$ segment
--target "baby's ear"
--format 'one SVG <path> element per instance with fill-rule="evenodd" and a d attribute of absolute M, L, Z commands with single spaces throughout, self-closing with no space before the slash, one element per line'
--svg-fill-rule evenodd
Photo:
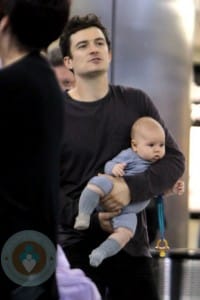
<path fill-rule="evenodd" d="M 131 139 L 131 147 L 136 153 L 137 151 L 137 144 L 135 139 Z"/>

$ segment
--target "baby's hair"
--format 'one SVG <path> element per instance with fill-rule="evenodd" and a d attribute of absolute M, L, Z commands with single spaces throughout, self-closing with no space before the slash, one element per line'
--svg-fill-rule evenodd
<path fill-rule="evenodd" d="M 156 120 L 151 117 L 145 116 L 136 120 L 132 126 L 131 131 L 131 138 L 133 139 L 138 132 L 140 132 L 141 129 L 152 129 L 159 128 L 163 130 L 164 132 L 164 130 L 161 124 Z"/>

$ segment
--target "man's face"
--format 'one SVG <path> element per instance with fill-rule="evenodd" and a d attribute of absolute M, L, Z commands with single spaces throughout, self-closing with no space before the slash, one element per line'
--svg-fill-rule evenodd
<path fill-rule="evenodd" d="M 75 74 L 78 76 L 90 77 L 97 76 L 108 71 L 109 66 L 111 59 L 111 54 L 108 48 L 104 35 L 100 29 L 96 27 L 92 27 L 85 29 L 81 30 L 71 35 L 71 56 L 72 56 L 69 60 L 69 67 L 73 69 Z"/>
<path fill-rule="evenodd" d="M 75 79 L 73 73 L 64 66 L 60 65 L 61 66 L 54 66 L 53 68 L 59 83 L 62 90 L 68 90 L 75 86 Z"/>

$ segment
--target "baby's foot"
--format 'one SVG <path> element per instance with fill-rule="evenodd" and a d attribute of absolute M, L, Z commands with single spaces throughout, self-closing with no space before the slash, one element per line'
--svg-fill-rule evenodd
<path fill-rule="evenodd" d="M 75 222 L 74 229 L 80 230 L 84 230 L 88 228 L 90 223 L 90 216 L 86 214 L 79 214 L 76 218 Z"/>
<path fill-rule="evenodd" d="M 102 252 L 98 250 L 93 250 L 89 256 L 90 261 L 90 265 L 94 267 L 98 267 L 102 262 L 104 260 L 104 256 Z"/>

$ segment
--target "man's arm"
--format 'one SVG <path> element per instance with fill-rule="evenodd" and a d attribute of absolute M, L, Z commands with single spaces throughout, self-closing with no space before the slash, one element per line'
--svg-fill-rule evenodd
<path fill-rule="evenodd" d="M 144 201 L 144 199 L 147 199 L 165 192 L 170 189 L 183 174 L 185 166 L 184 165 L 184 157 L 182 153 L 178 149 L 174 142 L 175 147 L 171 142 L 172 146 L 167 148 L 165 157 L 159 161 L 153 164 L 143 173 L 137 174 L 134 176 L 125 176 L 124 179 L 127 184 L 129 188 L 132 200 L 140 201 Z"/>
<path fill-rule="evenodd" d="M 163 193 L 171 189 L 176 182 L 182 175 L 184 171 L 184 158 L 183 154 L 179 150 L 174 142 L 175 147 L 170 148 L 163 159 L 151 165 L 145 172 L 141 173 L 131 176 L 126 176 L 118 178 L 110 178 L 113 183 L 113 188 L 109 195 L 102 199 L 101 203 L 107 210 L 112 211 L 120 209 L 130 203 L 130 201 L 137 201 L 135 202 L 143 201 L 152 197 Z"/>
<path fill-rule="evenodd" d="M 163 161 L 163 160 L 151 165 L 148 170 L 143 173 L 137 174 L 133 176 L 117 177 L 110 177 L 113 183 L 113 188 L 109 195 L 105 197 L 101 200 L 101 204 L 105 207 L 106 210 L 111 211 L 119 210 L 128 204 L 132 201 L 136 200 L 136 202 L 143 201 L 152 197 L 166 192 L 171 189 L 176 182 L 182 175 L 184 171 L 184 157 L 180 152 L 180 158 L 178 154 L 177 157 L 169 156 L 169 160 Z"/>
<path fill-rule="evenodd" d="M 157 109 L 149 97 L 143 92 L 139 90 L 137 103 L 140 113 L 140 117 L 145 116 L 149 116 L 161 123 L 165 131 L 166 139 L 166 153 L 164 158 L 151 165 L 145 172 L 131 176 L 126 176 L 122 178 L 114 178 L 115 182 L 113 182 L 114 186 L 109 195 L 105 197 L 102 201 L 106 210 L 111 211 L 116 209 L 120 209 L 131 201 L 135 201 L 137 202 L 146 200 L 154 196 L 168 191 L 184 173 L 185 165 L 185 161 L 184 156 L 169 132 L 159 114 Z M 126 95 L 126 96 L 132 99 L 134 95 L 132 89 L 128 89 Z M 133 109 L 138 109 L 134 105 Z M 120 180 L 120 184 L 121 185 L 116 181 Z M 129 103 L 134 103 L 134 100 Z"/>
<path fill-rule="evenodd" d="M 140 97 L 140 103 L 143 103 L 141 108 L 144 115 L 149 116 L 157 120 L 163 127 L 165 131 L 166 153 L 164 158 L 150 165 L 148 169 L 143 173 L 137 174 L 133 176 L 125 176 L 124 179 L 129 188 L 131 196 L 131 200 L 136 201 L 143 201 L 152 197 L 153 196 L 163 193 L 171 188 L 179 178 L 183 175 L 185 167 L 185 161 L 183 153 L 180 150 L 177 144 L 170 133 L 160 115 L 158 110 L 153 103 L 149 97 L 145 93 L 141 92 Z M 131 90 L 129 93 L 131 94 Z"/>
<path fill-rule="evenodd" d="M 140 97 L 140 103 L 142 103 L 142 109 L 143 115 L 149 116 L 157 120 L 163 127 L 165 131 L 166 139 L 166 153 L 164 158 L 152 164 L 145 172 L 141 173 L 131 176 L 124 176 L 124 191 L 127 195 L 127 185 L 128 187 L 131 201 L 143 201 L 148 199 L 156 195 L 163 193 L 173 187 L 176 181 L 183 175 L 185 167 L 185 160 L 183 155 L 175 141 L 172 137 L 161 118 L 157 109 L 149 97 L 145 93 L 141 92 Z M 115 186 L 107 198 L 110 202 L 112 200 L 119 203 L 120 201 L 123 205 L 127 205 L 127 199 L 124 201 L 121 196 L 123 187 L 121 182 L 119 197 L 116 193 Z M 131 96 L 131 88 L 129 92 Z"/>

